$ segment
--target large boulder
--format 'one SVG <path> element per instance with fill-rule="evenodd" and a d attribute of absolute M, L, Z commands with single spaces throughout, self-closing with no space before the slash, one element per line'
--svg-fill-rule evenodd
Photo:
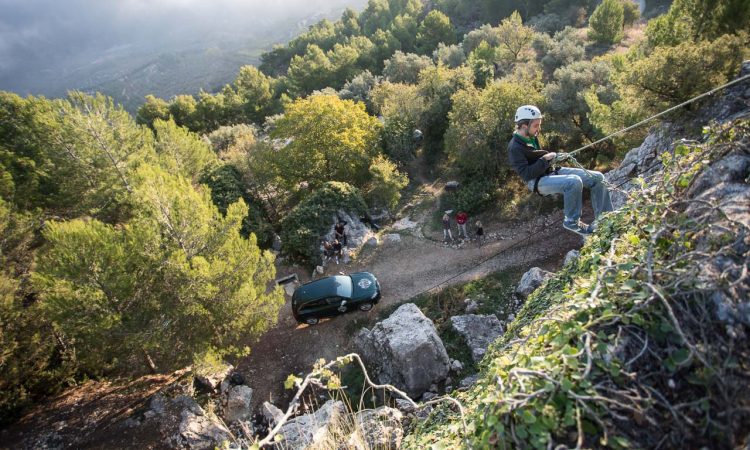
<path fill-rule="evenodd" d="M 224 412 L 224 416 L 227 421 L 231 422 L 249 419 L 251 415 L 252 389 L 245 385 L 236 385 L 229 390 L 227 396 L 227 402 Z"/>
<path fill-rule="evenodd" d="M 275 447 L 280 450 L 299 450 L 311 447 L 316 448 L 325 448 L 332 442 L 331 434 L 337 431 L 345 424 L 346 408 L 343 402 L 330 400 L 313 413 L 298 416 L 286 422 L 279 431 L 283 438 Z"/>
<path fill-rule="evenodd" d="M 332 217 L 331 227 L 328 233 L 326 234 L 325 239 L 329 241 L 333 241 L 335 234 L 334 226 L 340 219 L 347 223 L 345 227 L 345 234 L 347 238 L 347 247 L 352 248 L 358 248 L 364 245 L 369 239 L 375 235 L 369 227 L 359 220 L 358 215 L 349 213 L 340 209 L 336 215 Z"/>
<path fill-rule="evenodd" d="M 445 380 L 450 368 L 450 361 L 444 346 L 438 335 L 434 325 L 419 309 L 416 305 L 409 303 L 401 306 L 388 318 L 376 324 L 372 330 L 362 329 L 355 338 L 354 343 L 363 358 L 372 368 L 376 379 L 383 384 L 391 384 L 403 390 L 413 398 L 419 398 L 432 384 Z"/>
<path fill-rule="evenodd" d="M 403 414 L 397 409 L 384 406 L 373 410 L 364 410 L 356 413 L 354 417 L 355 431 L 349 438 L 346 448 L 359 450 L 380 449 L 399 449 L 404 435 L 404 431 L 402 426 Z"/>
<path fill-rule="evenodd" d="M 143 414 L 143 422 L 138 425 L 147 430 L 156 428 L 160 437 L 160 445 L 164 448 L 213 449 L 217 447 L 221 448 L 225 442 L 231 441 L 232 437 L 231 433 L 222 422 L 212 415 L 205 412 L 191 396 L 179 395 L 172 400 L 158 393 L 149 401 L 149 409 Z"/>
<path fill-rule="evenodd" d="M 466 314 L 468 315 L 455 316 L 451 317 L 451 323 L 456 332 L 463 336 L 472 353 L 472 356 L 475 362 L 479 362 L 483 358 L 488 346 L 504 333 L 502 324 L 494 314 L 488 315 L 484 315 Z"/>
<path fill-rule="evenodd" d="M 524 299 L 526 298 L 544 283 L 548 279 L 555 275 L 538 267 L 533 267 L 523 275 L 515 291 L 515 293 Z"/>

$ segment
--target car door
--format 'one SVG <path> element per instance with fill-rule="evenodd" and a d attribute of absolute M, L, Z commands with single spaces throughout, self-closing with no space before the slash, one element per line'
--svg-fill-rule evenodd
<path fill-rule="evenodd" d="M 327 315 L 331 316 L 340 314 L 346 312 L 348 305 L 344 301 L 345 299 L 339 296 L 335 296 L 333 297 L 329 297 L 326 299 L 327 303 Z"/>

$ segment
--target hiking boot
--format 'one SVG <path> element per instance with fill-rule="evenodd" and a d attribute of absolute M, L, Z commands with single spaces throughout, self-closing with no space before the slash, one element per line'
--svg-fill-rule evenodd
<path fill-rule="evenodd" d="M 571 223 L 564 221 L 563 223 L 563 227 L 568 230 L 576 233 L 580 235 L 585 237 L 589 236 L 593 233 L 594 229 L 593 229 L 592 225 L 588 225 L 583 222 L 579 221 L 576 223 Z"/>

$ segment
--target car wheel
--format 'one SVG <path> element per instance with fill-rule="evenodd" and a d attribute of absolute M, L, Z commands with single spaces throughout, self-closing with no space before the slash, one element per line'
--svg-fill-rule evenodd
<path fill-rule="evenodd" d="M 359 309 L 362 311 L 368 311 L 372 309 L 373 305 L 373 304 L 369 302 L 364 302 L 366 303 L 362 303 L 359 305 Z"/>
<path fill-rule="evenodd" d="M 318 323 L 319 321 L 319 319 L 315 317 L 309 317 L 304 320 L 305 323 L 309 325 L 314 325 Z"/>

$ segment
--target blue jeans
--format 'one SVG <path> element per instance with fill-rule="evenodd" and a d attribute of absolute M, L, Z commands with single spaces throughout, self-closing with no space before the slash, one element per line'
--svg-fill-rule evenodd
<path fill-rule="evenodd" d="M 592 205 L 596 219 L 602 212 L 613 211 L 609 190 L 603 182 L 604 178 L 601 172 L 566 167 L 560 169 L 558 175 L 548 175 L 541 178 L 538 185 L 538 190 L 541 195 L 564 194 L 564 207 L 565 223 L 576 224 L 580 218 L 582 209 L 582 191 L 583 187 L 591 189 Z M 527 184 L 528 188 L 533 192 L 535 180 L 531 180 Z"/>

